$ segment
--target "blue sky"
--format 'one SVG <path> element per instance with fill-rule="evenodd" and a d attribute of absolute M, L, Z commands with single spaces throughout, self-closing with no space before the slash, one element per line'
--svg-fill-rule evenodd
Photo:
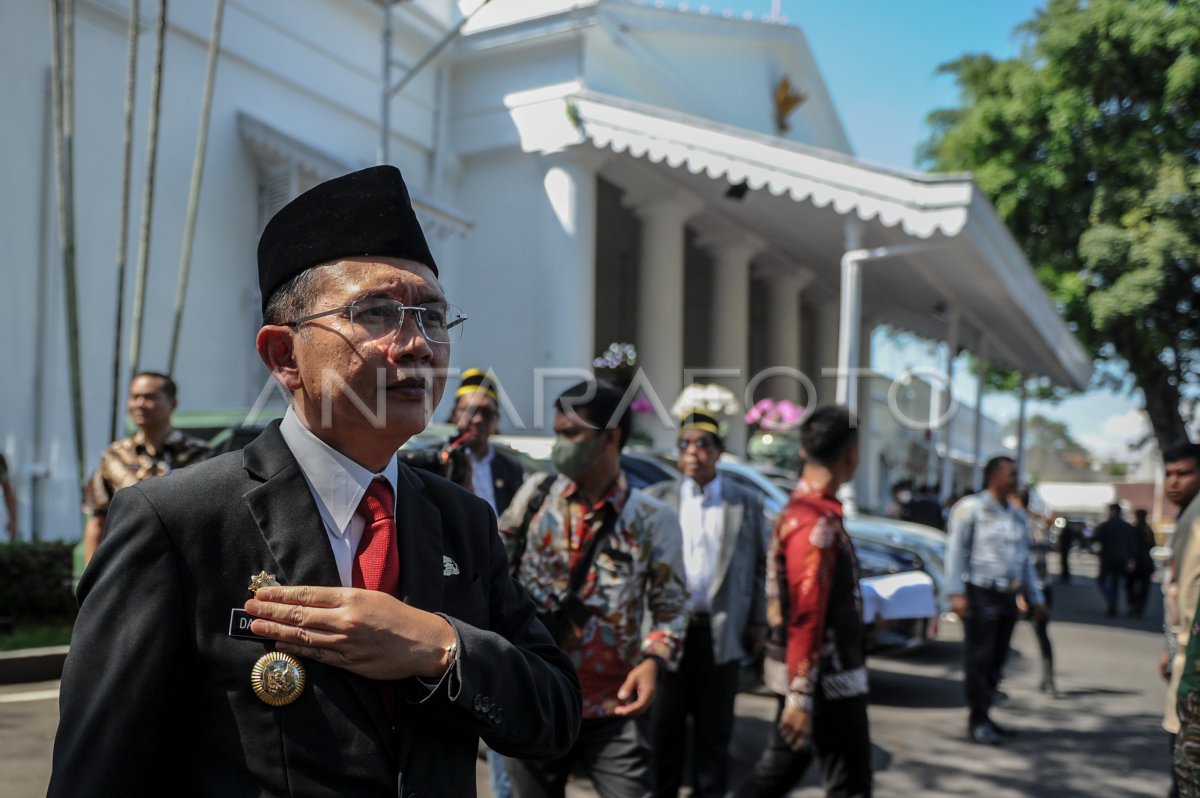
<path fill-rule="evenodd" d="M 949 77 L 935 75 L 936 67 L 965 53 L 987 53 L 1001 58 L 1015 55 L 1021 46 L 1012 29 L 1032 17 L 1042 0 L 780 0 L 780 13 L 803 30 L 858 157 L 891 167 L 912 168 L 916 147 L 925 136 L 924 119 L 931 110 L 956 105 L 958 91 Z M 1053 406 L 1030 403 L 1030 410 L 1068 423 L 1072 433 L 1097 454 L 1121 452 L 1125 440 L 1139 435 L 1141 397 L 1118 396 L 1106 391 L 1090 391 Z M 933 365 L 932 355 L 919 346 L 879 353 L 885 364 Z M 1002 423 L 1017 416 L 1017 403 L 1014 397 L 986 396 L 984 412 Z M 728 8 L 761 16 L 772 12 L 771 0 L 711 1 L 712 13 Z M 955 381 L 960 391 L 974 403 L 974 380 L 963 372 Z"/>

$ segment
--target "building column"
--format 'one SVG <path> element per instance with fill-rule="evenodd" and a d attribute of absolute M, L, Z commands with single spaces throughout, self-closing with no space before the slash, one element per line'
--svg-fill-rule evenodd
<path fill-rule="evenodd" d="M 941 394 L 945 391 L 947 413 L 954 402 L 954 390 L 953 375 L 958 352 L 961 314 L 957 308 L 951 308 L 947 338 L 947 355 L 943 383 L 935 392 L 937 418 L 943 413 L 941 406 Z M 940 473 L 937 478 L 940 483 L 939 499 L 943 501 L 950 496 L 953 486 L 954 463 L 952 453 L 952 426 L 955 414 L 950 414 L 941 428 L 936 431 L 938 441 L 944 442 L 944 454 L 942 455 Z"/>
<path fill-rule="evenodd" d="M 594 355 L 596 256 L 596 179 L 603 157 L 598 151 L 573 149 L 543 156 L 543 186 L 549 212 L 545 214 L 538 248 L 544 257 L 547 295 L 555 299 L 544 310 L 544 325 L 542 329 L 543 366 L 589 370 Z M 553 396 L 547 396 L 546 418 L 552 419 Z"/>
<path fill-rule="evenodd" d="M 700 242 L 708 247 L 713 261 L 713 303 L 710 330 L 710 367 L 717 373 L 704 378 L 703 382 L 715 382 L 729 387 L 743 404 L 749 377 L 750 265 L 754 257 L 765 248 L 765 241 L 747 233 L 708 236 Z M 743 410 L 729 419 L 725 441 L 727 450 L 744 456 L 747 436 Z"/>
<path fill-rule="evenodd" d="M 763 275 L 768 286 L 767 317 L 766 363 L 768 369 L 787 369 L 799 371 L 801 363 L 801 321 L 800 314 L 801 292 L 810 279 L 806 273 L 791 271 L 779 271 Z M 801 401 L 801 383 L 791 376 L 781 375 L 766 381 L 771 387 L 769 394 L 774 400 L 787 399 L 793 402 Z"/>
<path fill-rule="evenodd" d="M 973 434 L 973 457 L 972 482 L 968 489 L 975 491 L 980 490 L 982 486 L 982 472 L 984 463 L 982 447 L 983 402 L 985 390 L 986 371 L 988 354 L 988 344 L 987 339 L 983 339 L 977 359 L 976 369 L 977 385 Z"/>
<path fill-rule="evenodd" d="M 682 390 L 685 229 L 686 221 L 701 209 L 702 203 L 689 195 L 677 192 L 634 203 L 632 208 L 642 222 L 639 270 L 640 274 L 637 343 L 638 361 L 658 399 L 669 409 Z M 666 427 L 659 418 L 648 424 L 655 448 L 668 448 L 673 444 L 676 433 L 674 426 Z"/>

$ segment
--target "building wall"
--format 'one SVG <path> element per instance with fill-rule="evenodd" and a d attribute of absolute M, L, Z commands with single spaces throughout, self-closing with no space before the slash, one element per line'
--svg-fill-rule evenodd
<path fill-rule="evenodd" d="M 266 378 L 252 345 L 259 322 L 254 252 L 259 232 L 259 178 L 254 157 L 238 133 L 237 114 L 242 111 L 355 167 L 373 163 L 378 139 L 380 12 L 372 3 L 325 0 L 235 0 L 227 4 L 177 373 L 181 410 L 245 408 L 256 398 Z M 0 14 L 0 106 L 9 109 L 2 131 L 6 178 L 0 182 L 0 234 L 10 254 L 0 268 L 7 289 L 0 298 L 0 336 L 19 344 L 5 359 L 7 379 L 23 388 L 0 393 L 1 446 L 13 466 L 23 534 L 28 535 L 36 519 L 41 537 L 74 539 L 80 534 L 61 269 L 54 212 L 54 172 L 47 157 L 50 2 L 5 3 Z M 76 27 L 75 175 L 82 384 L 86 408 L 84 454 L 89 471 L 108 441 L 121 174 L 127 3 L 117 0 L 79 0 Z M 140 366 L 152 369 L 166 368 L 188 187 L 195 147 L 213 3 L 171 3 L 165 52 L 160 133 Z M 146 152 L 156 4 L 144 3 L 139 53 L 122 361 L 127 366 Z M 392 159 L 418 191 L 427 184 L 434 129 L 434 72 L 420 76 L 393 105 Z M 397 13 L 396 58 L 413 64 L 440 34 L 434 22 L 453 12 L 449 0 L 421 0 L 420 9 Z M 34 473 L 45 473 L 37 513 L 32 506 Z M 44 429 L 37 435 L 35 404 L 44 416 Z"/>

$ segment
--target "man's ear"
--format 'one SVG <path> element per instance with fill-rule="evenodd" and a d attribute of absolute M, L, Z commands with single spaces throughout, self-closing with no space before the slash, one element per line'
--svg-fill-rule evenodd
<path fill-rule="evenodd" d="M 288 326 L 280 325 L 263 325 L 256 336 L 256 348 L 260 358 L 274 377 L 290 392 L 303 387 L 295 354 L 295 339 L 297 332 Z"/>

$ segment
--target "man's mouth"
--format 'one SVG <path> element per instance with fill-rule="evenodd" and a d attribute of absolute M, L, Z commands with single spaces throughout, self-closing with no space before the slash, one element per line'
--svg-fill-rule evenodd
<path fill-rule="evenodd" d="M 403 379 L 397 380 L 388 384 L 387 389 L 390 394 L 423 399 L 427 390 L 427 382 L 424 378 L 418 377 L 408 377 Z"/>

